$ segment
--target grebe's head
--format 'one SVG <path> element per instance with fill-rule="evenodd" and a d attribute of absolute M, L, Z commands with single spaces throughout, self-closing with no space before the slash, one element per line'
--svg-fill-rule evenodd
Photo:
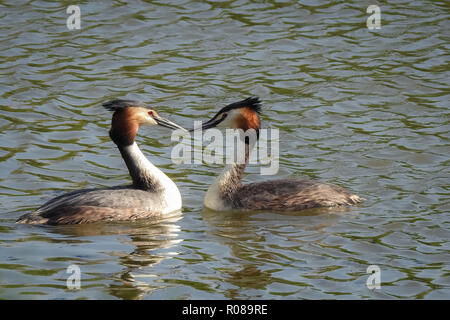
<path fill-rule="evenodd" d="M 118 145 L 129 145 L 133 143 L 140 126 L 152 126 L 157 125 L 175 130 L 180 129 L 186 131 L 184 128 L 162 117 L 154 110 L 150 109 L 144 104 L 142 102 L 129 100 L 114 100 L 104 103 L 103 105 L 106 109 L 114 112 L 112 119 L 110 134 L 111 139 Z"/>
<path fill-rule="evenodd" d="M 224 128 L 241 129 L 245 131 L 249 129 L 254 129 L 258 133 L 260 126 L 259 114 L 261 109 L 261 103 L 258 97 L 254 97 L 252 98 L 248 98 L 244 100 L 230 104 L 221 109 L 216 115 L 206 122 L 202 123 L 202 129 L 207 129 L 215 127 L 218 128 Z"/>

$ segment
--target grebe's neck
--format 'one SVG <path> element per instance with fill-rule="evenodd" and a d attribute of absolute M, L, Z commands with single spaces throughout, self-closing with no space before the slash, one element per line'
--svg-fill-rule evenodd
<path fill-rule="evenodd" d="M 132 144 L 123 146 L 124 145 L 118 145 L 118 149 L 119 149 L 128 169 L 133 182 L 133 186 L 138 189 L 149 191 L 156 191 L 159 189 L 163 189 L 168 184 L 174 184 L 169 177 L 168 177 L 148 160 L 141 151 L 135 141 Z"/>
<path fill-rule="evenodd" d="M 247 144 L 245 147 L 245 157 L 244 162 L 234 162 L 230 164 L 227 164 L 221 173 L 209 188 L 205 197 L 204 203 L 206 207 L 217 210 L 227 210 L 239 206 L 239 203 L 234 203 L 236 200 L 234 196 L 236 192 L 242 185 L 242 178 L 248 161 L 251 148 Z"/>

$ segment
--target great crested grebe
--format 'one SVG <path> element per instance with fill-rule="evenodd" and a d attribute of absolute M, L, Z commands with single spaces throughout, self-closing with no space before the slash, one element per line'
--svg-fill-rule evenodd
<path fill-rule="evenodd" d="M 275 180 L 246 184 L 242 184 L 242 177 L 249 158 L 249 154 L 253 146 L 249 146 L 247 139 L 245 151 L 245 160 L 243 164 L 237 163 L 227 164 L 223 171 L 209 188 L 204 199 L 204 206 L 217 211 L 238 210 L 260 210 L 293 211 L 317 207 L 331 207 L 343 205 L 352 205 L 361 202 L 362 198 L 338 186 L 313 180 L 299 180 L 289 179 Z M 232 128 L 245 130 L 252 129 L 256 130 L 256 137 L 259 137 L 260 122 L 259 115 L 261 108 L 259 98 L 250 98 L 231 104 L 223 108 L 212 118 L 208 121 L 203 123 L 201 128 L 206 129 L 214 127 L 221 128 Z"/>
<path fill-rule="evenodd" d="M 107 109 L 114 112 L 109 133 L 111 139 L 117 146 L 128 168 L 132 181 L 132 185 L 97 189 L 86 189 L 78 190 L 61 195 L 49 201 L 33 212 L 20 217 L 16 222 L 20 223 L 57 225 L 64 224 L 78 224 L 99 221 L 109 221 L 132 220 L 162 215 L 181 209 L 182 201 L 180 193 L 174 182 L 144 156 L 135 141 L 136 135 L 140 126 L 150 126 L 157 125 L 173 129 L 185 129 L 174 123 L 159 116 L 156 111 L 148 108 L 141 102 L 126 100 L 115 100 L 102 104 Z"/>

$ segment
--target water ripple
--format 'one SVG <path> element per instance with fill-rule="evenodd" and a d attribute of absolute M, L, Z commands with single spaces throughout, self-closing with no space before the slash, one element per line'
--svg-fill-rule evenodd
<path fill-rule="evenodd" d="M 449 298 L 449 170 L 448 17 L 448 4 L 443 1 L 398 1 L 382 5 L 382 29 L 375 31 L 366 30 L 366 4 L 355 1 L 340 3 L 325 1 L 250 2 L 246 1 L 196 2 L 190 0 L 166 2 L 93 2 L 81 5 L 82 19 L 81 30 L 67 31 L 65 6 L 55 1 L 1 2 L 0 67 L 0 200 L 3 205 L 0 228 L 0 297 L 26 299 L 88 298 L 95 299 L 166 299 L 435 298 Z M 202 198 L 219 166 L 175 165 L 170 161 L 170 133 L 143 128 L 138 142 L 146 154 L 178 183 L 184 198 L 184 216 L 149 223 L 58 227 L 15 226 L 14 220 L 60 192 L 92 186 L 110 186 L 125 183 L 129 178 L 118 152 L 108 136 L 110 117 L 100 106 L 103 101 L 117 97 L 143 100 L 181 125 L 191 127 L 192 121 L 213 115 L 219 107 L 252 94 L 263 98 L 263 126 L 280 129 L 280 177 L 311 177 L 345 186 L 368 199 L 362 206 L 341 211 L 311 210 L 294 214 L 263 213 L 251 214 L 218 214 L 202 208 Z M 73 292 L 66 290 L 66 268 L 72 263 L 82 267 L 82 290 Z M 382 272 L 382 289 L 373 291 L 366 288 L 367 266 L 377 264 Z M 246 181 L 262 181 L 256 166 L 249 166 Z"/>

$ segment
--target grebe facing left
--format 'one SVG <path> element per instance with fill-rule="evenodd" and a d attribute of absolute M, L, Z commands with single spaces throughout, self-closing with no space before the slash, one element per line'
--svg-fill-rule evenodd
<path fill-rule="evenodd" d="M 260 210 L 293 211 L 316 207 L 331 207 L 343 205 L 353 205 L 363 201 L 360 197 L 338 186 L 313 180 L 303 180 L 291 179 L 275 180 L 246 184 L 242 184 L 242 178 L 252 147 L 248 143 L 247 139 L 245 147 L 245 163 L 235 163 L 227 164 L 223 171 L 209 188 L 204 199 L 204 206 L 217 211 L 238 210 Z M 256 139 L 259 138 L 260 121 L 259 116 L 261 106 L 258 98 L 248 98 L 248 99 L 231 104 L 223 108 L 210 120 L 202 124 L 202 130 L 214 127 L 240 129 L 244 131 L 251 129 L 256 130 Z"/>
<path fill-rule="evenodd" d="M 115 100 L 102 104 L 107 109 L 114 112 L 109 134 L 111 139 L 117 146 L 128 168 L 132 181 L 132 185 L 97 189 L 86 189 L 78 190 L 61 195 L 49 201 L 33 212 L 20 217 L 16 222 L 20 223 L 57 225 L 64 224 L 77 224 L 101 221 L 110 221 L 133 220 L 163 215 L 181 209 L 182 202 L 180 193 L 174 182 L 146 158 L 135 142 L 135 138 L 140 126 L 150 126 L 157 125 L 174 129 L 185 129 L 172 122 L 161 117 L 153 110 L 147 108 L 143 103 L 129 100 Z"/>

